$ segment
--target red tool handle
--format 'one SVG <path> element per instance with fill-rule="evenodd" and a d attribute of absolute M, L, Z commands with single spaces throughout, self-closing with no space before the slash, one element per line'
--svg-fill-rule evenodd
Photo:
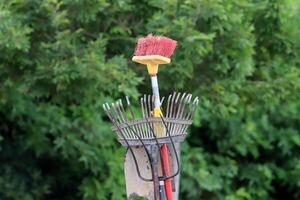
<path fill-rule="evenodd" d="M 165 144 L 163 144 L 161 148 L 162 156 L 162 162 L 161 160 L 162 166 L 162 170 L 164 174 L 164 168 L 165 170 L 165 176 L 170 176 L 170 169 L 168 156 L 168 152 L 167 145 Z M 171 183 L 171 179 L 166 179 L 164 182 L 165 191 L 167 199 L 167 200 L 171 200 L 173 199 L 173 195 Z"/>

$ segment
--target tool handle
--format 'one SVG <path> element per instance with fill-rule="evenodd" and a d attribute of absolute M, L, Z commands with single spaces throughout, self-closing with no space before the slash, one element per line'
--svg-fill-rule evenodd
<path fill-rule="evenodd" d="M 160 190 L 160 200 L 166 200 L 166 197 L 164 185 L 164 181 L 160 181 L 159 192 Z"/>
<path fill-rule="evenodd" d="M 154 193 L 154 198 L 155 200 L 159 200 L 160 198 L 159 186 L 158 171 L 158 167 L 156 163 L 152 168 L 154 169 L 152 169 L 153 171 L 152 170 L 153 175 L 153 179 Z"/>
<path fill-rule="evenodd" d="M 160 100 L 158 83 L 156 74 L 150 76 L 151 80 L 152 90 L 154 98 L 154 117 L 160 117 L 162 114 L 160 108 Z M 166 177 L 170 176 L 170 171 L 167 146 L 166 144 L 163 144 L 161 148 L 161 163 L 163 174 Z M 172 190 L 171 181 L 170 179 L 166 179 L 164 182 L 164 184 L 167 200 L 172 200 L 173 198 Z M 155 111 L 159 111 L 160 112 L 155 112 Z"/>
<path fill-rule="evenodd" d="M 170 169 L 168 156 L 168 152 L 167 145 L 165 144 L 163 144 L 161 148 L 162 156 L 161 165 L 162 163 L 162 168 L 163 174 L 165 168 L 165 174 L 164 174 L 166 177 L 170 176 Z M 164 182 L 165 187 L 165 191 L 167 199 L 167 200 L 171 200 L 173 199 L 173 195 L 171 183 L 171 179 L 166 179 Z"/>

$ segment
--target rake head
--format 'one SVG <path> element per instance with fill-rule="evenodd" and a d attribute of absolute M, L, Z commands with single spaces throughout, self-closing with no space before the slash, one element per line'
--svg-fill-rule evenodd
<path fill-rule="evenodd" d="M 125 146 L 140 146 L 142 141 L 146 144 L 153 144 L 158 141 L 160 144 L 169 143 L 169 137 L 173 138 L 174 142 L 181 142 L 185 138 L 187 133 L 186 131 L 188 127 L 192 122 L 192 118 L 199 101 L 197 97 L 193 99 L 191 94 L 183 93 L 183 94 L 174 92 L 173 94 L 169 95 L 166 101 L 162 97 L 161 109 L 165 116 L 153 117 L 154 99 L 152 95 L 145 95 L 140 98 L 141 111 L 142 115 L 139 119 L 136 117 L 133 111 L 128 97 L 126 97 L 126 108 L 123 104 L 122 100 L 119 100 L 110 104 L 106 103 L 102 105 L 106 113 L 114 125 L 111 129 L 117 133 L 118 141 Z"/>

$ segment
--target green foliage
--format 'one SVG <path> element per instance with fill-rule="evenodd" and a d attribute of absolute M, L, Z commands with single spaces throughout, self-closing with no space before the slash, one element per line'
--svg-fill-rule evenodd
<path fill-rule="evenodd" d="M 128 0 L 113 1 L 105 0 L 30 0 L 26 1 L 18 0 L 6 1 L 0 0 L 0 168 L 0 199 L 8 200 L 55 199 L 100 199 L 125 199 L 125 190 L 122 164 L 125 150 L 117 142 L 110 128 L 110 124 L 102 109 L 102 102 L 128 95 L 136 99 L 140 94 L 151 92 L 145 68 L 130 62 L 136 38 L 151 32 L 168 36 L 179 41 L 170 66 L 161 66 L 159 76 L 161 94 L 167 94 L 175 90 L 192 92 L 200 97 L 201 102 L 187 141 L 182 147 L 181 199 L 238 200 L 300 199 L 300 101 L 300 38 L 300 0 L 220 0 L 216 1 L 204 0 L 162 1 Z"/>

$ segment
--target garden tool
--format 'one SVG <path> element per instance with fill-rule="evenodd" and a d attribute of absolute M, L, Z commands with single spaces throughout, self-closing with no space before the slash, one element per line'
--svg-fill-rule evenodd
<path fill-rule="evenodd" d="M 171 62 L 170 58 L 174 51 L 176 47 L 176 41 L 166 37 L 160 36 L 154 36 L 150 34 L 146 37 L 141 38 L 138 40 L 132 60 L 135 62 L 146 65 L 149 74 L 151 79 L 152 90 L 154 101 L 154 108 L 152 112 L 152 117 L 159 117 L 163 115 L 160 107 L 161 105 L 157 78 L 158 68 L 159 64 L 167 64 Z M 170 171 L 167 145 L 163 144 L 161 148 L 162 156 L 161 154 L 162 163 L 161 161 L 163 171 L 165 176 L 170 176 Z M 157 137 L 166 137 L 166 130 L 162 124 L 155 124 L 154 131 Z M 165 190 L 166 192 L 167 200 L 173 200 L 172 193 L 171 180 L 167 179 L 164 183 Z"/>
<path fill-rule="evenodd" d="M 126 96 L 126 105 L 120 100 L 113 103 L 106 103 L 102 105 L 113 125 L 112 129 L 117 135 L 118 141 L 127 148 L 124 164 L 124 169 L 126 185 L 126 190 L 128 199 L 135 197 L 144 197 L 149 200 L 178 200 L 178 196 L 180 164 L 180 148 L 180 144 L 185 138 L 187 134 L 187 128 L 192 122 L 192 117 L 198 104 L 198 97 L 193 99 L 192 95 L 187 93 L 179 93 L 175 92 L 167 97 L 160 99 L 157 77 L 158 67 L 161 64 L 167 64 L 171 62 L 170 58 L 174 51 L 176 46 L 176 41 L 162 36 L 147 35 L 149 36 L 139 39 L 132 60 L 139 63 L 146 65 L 151 79 L 152 91 L 152 95 L 145 95 L 140 98 L 141 113 L 141 117 L 134 114 L 129 97 Z M 171 180 L 175 180 L 173 182 L 175 186 L 172 191 Z"/>
<path fill-rule="evenodd" d="M 116 132 L 118 141 L 129 150 L 126 153 L 124 168 L 126 180 L 126 188 L 128 200 L 139 195 L 149 200 L 165 200 L 166 195 L 161 186 L 162 181 L 178 177 L 180 170 L 179 151 L 178 144 L 184 140 L 187 134 L 186 130 L 192 122 L 192 117 L 198 104 L 198 98 L 193 98 L 191 94 L 175 92 L 169 95 L 161 106 L 164 108 L 165 116 L 153 117 L 151 112 L 153 111 L 154 99 L 152 95 L 145 95 L 140 98 L 142 118 L 135 116 L 128 97 L 126 97 L 126 106 L 119 100 L 113 103 L 106 103 L 102 106 L 113 124 L 112 130 Z M 164 144 L 168 145 L 170 154 L 170 165 L 174 172 L 169 175 L 160 176 L 158 159 L 162 153 L 160 146 Z M 166 137 L 156 137 L 155 132 L 155 124 L 162 124 L 166 132 Z M 177 190 L 174 194 L 174 199 L 178 200 L 178 183 Z"/>

